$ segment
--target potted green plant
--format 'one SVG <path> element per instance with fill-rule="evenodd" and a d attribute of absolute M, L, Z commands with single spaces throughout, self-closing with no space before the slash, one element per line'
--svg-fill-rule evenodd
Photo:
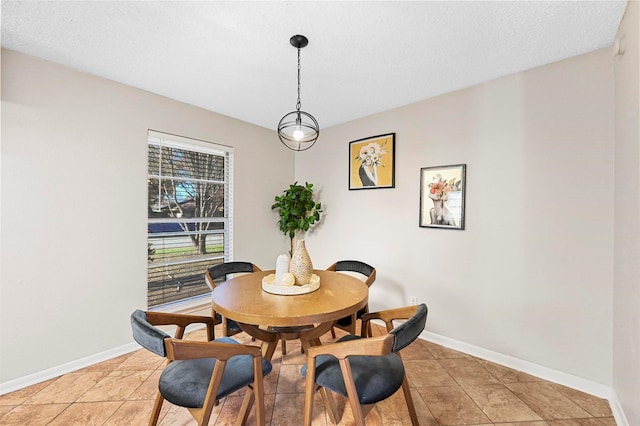
<path fill-rule="evenodd" d="M 321 203 L 316 203 L 313 199 L 313 184 L 307 183 L 303 186 L 295 182 L 288 189 L 284 190 L 282 195 L 275 196 L 275 202 L 270 209 L 278 209 L 280 218 L 278 222 L 279 228 L 282 232 L 290 238 L 290 255 L 293 255 L 293 242 L 297 232 L 305 232 L 320 220 L 321 207 Z"/>

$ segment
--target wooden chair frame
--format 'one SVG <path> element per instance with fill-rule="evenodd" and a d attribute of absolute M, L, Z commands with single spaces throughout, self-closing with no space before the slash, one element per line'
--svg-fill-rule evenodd
<path fill-rule="evenodd" d="M 167 364 L 177 360 L 184 360 L 204 358 L 213 358 L 217 359 L 210 381 L 203 407 L 199 408 L 188 408 L 198 425 L 208 425 L 212 410 L 217 401 L 216 397 L 222 380 L 222 376 L 228 360 L 232 357 L 238 355 L 248 355 L 253 356 L 254 382 L 248 388 L 245 394 L 239 416 L 236 421 L 236 425 L 244 425 L 246 421 L 252 405 L 255 401 L 255 410 L 257 425 L 265 425 L 264 390 L 262 364 L 262 351 L 260 347 L 256 346 L 216 342 L 213 338 L 214 321 L 212 317 L 154 312 L 146 311 L 147 321 L 152 325 L 176 325 L 177 329 L 174 338 L 168 338 L 164 339 L 167 360 Z M 182 340 L 186 326 L 195 323 L 205 323 L 207 330 L 207 342 Z M 153 426 L 157 424 L 164 399 L 158 390 L 149 424 Z"/>
<path fill-rule="evenodd" d="M 351 320 L 349 326 L 342 326 L 336 322 L 333 326 L 344 330 L 351 334 L 356 334 L 357 312 L 351 315 Z M 369 275 L 364 282 L 369 288 L 372 285 L 376 278 L 377 273 L 376 269 L 365 263 L 360 261 L 352 260 L 347 261 L 348 262 L 354 262 L 365 265 L 372 268 L 372 271 Z M 346 271 L 359 273 L 359 271 L 350 270 L 346 269 L 337 270 L 338 263 L 346 261 L 340 261 L 332 264 L 325 270 L 337 272 Z M 369 312 L 369 308 L 367 303 L 364 308 L 364 312 L 367 313 Z M 332 328 L 331 331 L 332 337 L 335 338 L 336 336 L 334 328 Z M 367 331 L 370 335 L 371 330 Z"/>
<path fill-rule="evenodd" d="M 316 358 L 321 355 L 332 355 L 338 359 L 342 375 L 347 391 L 349 404 L 352 410 L 355 422 L 359 426 L 365 426 L 365 417 L 376 404 L 361 405 L 348 358 L 352 356 L 384 356 L 390 354 L 395 342 L 395 334 L 388 334 L 378 337 L 369 337 L 370 321 L 376 319 L 384 321 L 388 332 L 393 330 L 393 320 L 406 320 L 412 317 L 417 311 L 417 305 L 371 313 L 363 315 L 362 334 L 364 338 L 311 347 L 307 349 L 307 366 L 305 388 L 305 403 L 304 426 L 311 426 L 313 403 L 313 397 L 316 391 L 320 390 L 323 401 L 332 422 L 337 425 L 340 419 L 331 391 L 315 384 Z M 402 388 L 412 425 L 419 425 L 415 408 L 408 381 L 405 374 L 402 384 Z"/>

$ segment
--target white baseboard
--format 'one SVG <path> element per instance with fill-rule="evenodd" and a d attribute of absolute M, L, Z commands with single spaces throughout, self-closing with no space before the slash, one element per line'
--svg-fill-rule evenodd
<path fill-rule="evenodd" d="M 141 348 L 137 343 L 133 342 L 99 353 L 95 354 L 73 361 L 15 379 L 0 383 L 0 395 L 15 391 L 74 371 L 132 352 Z"/>
<path fill-rule="evenodd" d="M 101 362 L 138 350 L 142 347 L 135 342 L 133 342 L 99 353 L 95 354 L 73 361 L 15 379 L 6 382 L 0 383 L 0 395 L 15 391 L 77 370 L 88 367 Z M 185 331 L 187 333 L 198 330 L 206 326 L 199 324 L 188 325 Z M 169 334 L 173 335 L 175 331 L 175 326 L 168 326 L 164 327 L 159 327 Z"/>
<path fill-rule="evenodd" d="M 629 426 L 619 401 L 612 388 L 608 386 L 530 362 L 472 345 L 430 332 L 424 331 L 420 337 L 425 340 L 498 364 L 556 383 L 608 400 L 618 426 Z"/>
<path fill-rule="evenodd" d="M 615 392 L 612 392 L 612 396 L 609 398 L 610 406 L 612 410 L 615 420 L 617 426 L 630 426 L 630 425 L 623 410 L 620 402 Z"/>

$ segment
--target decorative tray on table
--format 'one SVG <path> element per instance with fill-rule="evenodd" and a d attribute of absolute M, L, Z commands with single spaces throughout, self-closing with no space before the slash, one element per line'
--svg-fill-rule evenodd
<path fill-rule="evenodd" d="M 269 293 L 281 295 L 299 295 L 313 292 L 319 288 L 320 284 L 320 277 L 313 273 L 309 283 L 304 285 L 284 285 L 276 284 L 276 278 L 275 274 L 269 274 L 262 279 L 262 289 Z"/>

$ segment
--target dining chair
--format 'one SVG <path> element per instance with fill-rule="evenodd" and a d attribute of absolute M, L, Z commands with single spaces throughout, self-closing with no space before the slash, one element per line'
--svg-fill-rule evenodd
<path fill-rule="evenodd" d="M 262 270 L 251 262 L 237 261 L 225 262 L 217 264 L 207 269 L 205 273 L 205 281 L 212 291 L 219 283 L 228 280 L 228 275 L 242 273 L 249 273 L 261 271 Z M 232 320 L 224 318 L 218 313 L 215 310 L 212 305 L 212 316 L 215 320 L 215 324 L 222 324 L 222 335 L 227 337 L 232 336 L 242 331 L 238 324 Z"/>
<path fill-rule="evenodd" d="M 252 262 L 237 261 L 220 263 L 209 268 L 205 273 L 205 280 L 212 291 L 216 287 L 217 283 L 228 280 L 228 275 L 234 274 L 258 272 L 262 270 Z M 218 313 L 215 310 L 212 305 L 212 316 L 215 320 L 216 324 L 222 323 L 222 336 L 232 336 L 242 331 L 236 321 L 224 318 Z M 288 332 L 295 331 L 293 328 L 281 327 L 273 332 L 282 332 L 281 345 L 282 355 L 286 355 L 286 338 Z"/>
<path fill-rule="evenodd" d="M 376 269 L 368 264 L 357 260 L 344 260 L 333 263 L 325 270 L 346 273 L 364 281 L 367 286 L 370 287 L 376 279 Z M 334 326 L 344 330 L 351 334 L 356 334 L 356 321 L 369 311 L 368 303 L 364 308 L 349 316 L 337 320 Z M 332 337 L 336 337 L 334 328 L 331 329 Z"/>
<path fill-rule="evenodd" d="M 217 401 L 247 386 L 243 402 L 244 414 L 238 418 L 238 424 L 245 424 L 251 406 L 255 401 L 255 413 L 257 424 L 265 425 L 264 393 L 263 378 L 272 371 L 272 364 L 263 358 L 260 347 L 240 344 L 230 337 L 222 337 L 213 341 L 214 320 L 210 317 L 134 310 L 130 318 L 134 340 L 148 350 L 167 359 L 167 364 L 159 378 L 158 391 L 149 423 L 156 426 L 164 399 L 175 405 L 188 408 L 198 425 L 208 425 L 213 407 Z M 186 326 L 196 323 L 206 323 L 208 341 L 191 341 L 182 339 Z M 177 329 L 174 337 L 156 327 L 160 325 L 176 325 Z"/>
<path fill-rule="evenodd" d="M 412 425 L 418 425 L 418 420 L 402 360 L 398 352 L 414 341 L 425 328 L 428 309 L 424 304 L 364 314 L 362 332 L 367 336 L 369 321 L 376 319 L 384 321 L 388 331 L 386 335 L 378 337 L 365 337 L 347 334 L 335 343 L 309 347 L 307 351 L 307 361 L 301 372 L 306 377 L 304 426 L 311 426 L 314 393 L 320 390 L 330 418 L 334 424 L 338 424 L 339 418 L 333 398 L 329 391 L 335 392 L 347 398 L 357 425 L 364 426 L 366 416 L 377 403 L 391 396 L 402 387 Z M 395 320 L 406 320 L 394 329 L 393 325 Z"/>

